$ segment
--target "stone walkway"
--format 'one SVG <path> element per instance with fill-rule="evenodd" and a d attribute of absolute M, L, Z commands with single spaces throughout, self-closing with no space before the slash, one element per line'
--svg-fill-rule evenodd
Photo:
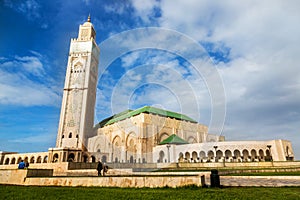
<path fill-rule="evenodd" d="M 220 176 L 220 184 L 224 186 L 248 186 L 273 187 L 294 186 L 300 186 L 300 176 Z M 210 185 L 210 179 L 206 177 L 206 183 Z"/>

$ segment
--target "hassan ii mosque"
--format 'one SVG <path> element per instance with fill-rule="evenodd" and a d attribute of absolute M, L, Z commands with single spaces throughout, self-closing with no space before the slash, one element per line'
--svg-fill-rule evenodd
<path fill-rule="evenodd" d="M 87 21 L 79 27 L 78 38 L 71 40 L 65 79 L 59 124 L 56 142 L 56 146 L 45 152 L 26 153 L 0 152 L 0 165 L 16 166 L 22 160 L 37 168 L 44 163 L 85 162 L 96 162 L 100 160 L 109 163 L 148 163 L 213 162 L 253 162 L 276 161 L 288 161 L 295 160 L 291 142 L 286 140 L 250 141 L 225 141 L 225 137 L 208 133 L 208 127 L 199 123 L 186 115 L 153 107 L 147 106 L 134 110 L 127 110 L 109 117 L 94 125 L 94 115 L 100 50 L 96 43 L 96 33 L 89 17 Z"/>

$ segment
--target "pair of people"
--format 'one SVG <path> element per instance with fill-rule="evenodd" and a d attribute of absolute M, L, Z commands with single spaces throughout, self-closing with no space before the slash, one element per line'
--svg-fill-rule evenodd
<path fill-rule="evenodd" d="M 103 169 L 103 176 L 105 176 L 105 174 L 108 170 L 108 166 L 104 163 L 103 165 L 101 161 L 99 161 L 97 166 L 98 176 L 101 176 L 101 172 Z"/>
<path fill-rule="evenodd" d="M 24 162 L 22 159 L 18 166 L 18 169 L 25 169 L 29 167 L 29 163 L 28 162 Z"/>

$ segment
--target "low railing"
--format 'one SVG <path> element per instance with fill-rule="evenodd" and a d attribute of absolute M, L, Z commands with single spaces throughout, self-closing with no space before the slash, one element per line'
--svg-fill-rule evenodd
<path fill-rule="evenodd" d="M 157 168 L 157 164 L 155 163 L 106 163 L 106 164 L 109 168 L 116 169 L 148 169 L 152 168 L 153 169 Z M 92 163 L 78 162 L 69 162 L 68 165 L 68 170 L 85 169 L 96 169 L 98 164 L 97 162 Z"/>

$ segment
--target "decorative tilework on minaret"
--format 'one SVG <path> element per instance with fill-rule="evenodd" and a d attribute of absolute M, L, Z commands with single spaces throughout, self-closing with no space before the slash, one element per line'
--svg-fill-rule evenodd
<path fill-rule="evenodd" d="M 78 38 L 71 40 L 68 62 L 66 74 L 61 111 L 56 143 L 56 148 L 73 148 L 86 150 L 87 137 L 92 131 L 94 123 L 94 113 L 96 97 L 96 92 L 98 73 L 99 54 L 100 50 L 95 41 L 96 33 L 92 24 L 89 16 L 87 21 L 82 25 L 79 28 Z"/>

